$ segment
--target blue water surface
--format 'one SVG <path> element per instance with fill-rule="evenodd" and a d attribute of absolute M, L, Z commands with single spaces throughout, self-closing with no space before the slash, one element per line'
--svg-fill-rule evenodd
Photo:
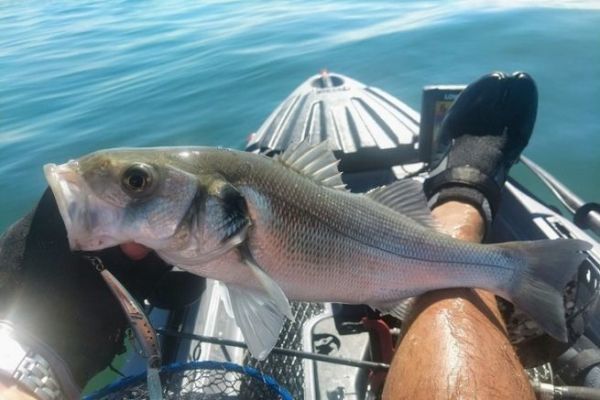
<path fill-rule="evenodd" d="M 342 73 L 384 89 L 418 109 L 423 85 L 435 83 L 466 83 L 491 70 L 527 70 L 537 79 L 540 95 L 538 120 L 533 138 L 525 153 L 569 185 L 578 194 L 588 200 L 600 200 L 600 48 L 600 6 L 595 1 L 516 1 L 508 2 L 444 1 L 224 1 L 220 2 L 156 1 L 3 1 L 0 8 L 0 231 L 32 208 L 46 186 L 41 167 L 48 162 L 62 162 L 100 148 L 127 146 L 183 145 L 221 145 L 242 149 L 247 137 L 300 82 L 323 68 Z"/>

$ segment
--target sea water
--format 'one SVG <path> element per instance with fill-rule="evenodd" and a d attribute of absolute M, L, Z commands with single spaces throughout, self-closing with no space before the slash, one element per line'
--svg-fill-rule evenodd
<path fill-rule="evenodd" d="M 0 2 L 0 231 L 33 208 L 46 186 L 42 171 L 44 162 L 60 163 L 98 149 L 125 146 L 188 145 L 218 145 L 242 149 L 249 134 L 257 129 L 270 112 L 303 80 L 325 68 L 384 89 L 418 110 L 424 84 L 467 83 L 492 70 L 527 71 L 535 78 L 539 89 L 539 112 L 534 135 L 525 153 L 589 201 L 600 199 L 600 3 L 596 1 L 360 1 L 201 1 L 148 2 L 144 1 L 6 1 Z M 538 190 L 533 178 L 523 173 L 522 179 Z"/>

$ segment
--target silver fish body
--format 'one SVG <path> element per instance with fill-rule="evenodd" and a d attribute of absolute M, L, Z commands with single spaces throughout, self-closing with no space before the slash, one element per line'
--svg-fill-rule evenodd
<path fill-rule="evenodd" d="M 489 288 L 506 294 L 515 271 L 519 268 L 507 253 L 494 247 L 458 241 L 424 226 L 405 216 L 364 196 L 325 187 L 295 172 L 278 166 L 274 160 L 241 153 L 234 155 L 247 166 L 241 172 L 234 163 L 226 163 L 219 172 L 241 192 L 247 203 L 252 225 L 248 233 L 248 243 L 256 260 L 263 269 L 280 284 L 291 299 L 302 300 L 373 304 L 392 302 L 437 288 L 461 286 Z M 226 282 L 236 280 L 247 282 L 248 276 L 240 277 L 233 268 L 223 268 L 223 261 L 215 261 L 214 265 L 199 266 L 197 272 Z"/>
<path fill-rule="evenodd" d="M 99 152 L 62 166 L 46 165 L 46 174 L 66 223 L 72 247 L 90 250 L 133 240 L 153 248 L 166 260 L 197 274 L 222 281 L 228 287 L 234 314 L 254 354 L 263 358 L 274 344 L 283 315 L 290 314 L 286 299 L 368 304 L 385 311 L 392 311 L 401 300 L 434 289 L 454 287 L 475 287 L 489 290 L 511 301 L 530 314 L 553 336 L 566 340 L 562 289 L 585 256 L 582 252 L 590 248 L 589 244 L 574 240 L 523 242 L 487 245 L 459 241 L 433 230 L 418 186 L 413 182 L 401 182 L 365 195 L 340 190 L 333 157 L 323 145 L 299 144 L 277 159 L 232 150 L 205 148 L 134 149 Z M 147 193 L 137 193 L 140 177 L 127 171 L 142 172 L 144 168 L 153 170 Z M 251 336 L 270 337 L 253 341 Z"/>

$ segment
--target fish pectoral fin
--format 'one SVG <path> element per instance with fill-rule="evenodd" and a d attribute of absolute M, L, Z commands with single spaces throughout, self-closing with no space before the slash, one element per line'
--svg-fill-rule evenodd
<path fill-rule="evenodd" d="M 259 360 L 265 359 L 275 345 L 284 322 L 286 316 L 281 311 L 276 303 L 270 295 L 262 291 L 256 291 L 229 284 L 227 288 L 232 310 L 237 324 L 241 331 L 251 355 Z"/>
<path fill-rule="evenodd" d="M 233 319 L 235 318 L 232 305 L 231 300 L 227 286 L 223 283 L 219 281 L 215 281 L 219 292 L 220 298 L 222 302 L 226 312 L 229 317 Z"/>
<path fill-rule="evenodd" d="M 222 296 L 229 299 L 229 303 L 237 324 L 241 330 L 251 355 L 260 360 L 264 359 L 274 347 L 286 317 L 293 319 L 290 305 L 286 295 L 278 284 L 258 266 L 248 248 L 246 243 L 239 245 L 240 256 L 244 263 L 252 272 L 259 284 L 257 289 L 243 288 L 233 284 L 226 285 L 229 296 Z"/>
<path fill-rule="evenodd" d="M 431 212 L 427 204 L 427 200 L 423 191 L 423 186 L 421 182 L 411 179 L 403 179 L 386 186 L 380 187 L 367 192 L 366 196 L 379 203 L 410 218 L 424 226 L 435 229 L 437 225 L 433 219 Z"/>
<path fill-rule="evenodd" d="M 242 260 L 251 270 L 253 274 L 261 286 L 264 292 L 273 303 L 278 311 L 290 319 L 293 319 L 290 303 L 287 297 L 279 285 L 265 272 L 262 269 L 255 261 L 246 243 L 239 246 L 239 249 Z"/>

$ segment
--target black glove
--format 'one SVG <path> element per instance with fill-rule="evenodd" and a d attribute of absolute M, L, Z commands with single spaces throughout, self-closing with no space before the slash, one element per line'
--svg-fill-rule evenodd
<path fill-rule="evenodd" d="M 19 328 L 29 332 L 55 351 L 68 365 L 77 384 L 83 387 L 90 378 L 107 367 L 115 356 L 125 350 L 123 342 L 128 323 L 120 307 L 101 276 L 82 255 L 69 250 L 66 232 L 51 191 L 47 190 L 35 210 L 12 226 L 0 239 L 0 319 L 7 319 Z M 134 261 L 124 255 L 120 248 L 114 247 L 97 253 L 109 269 L 140 303 L 145 299 L 163 308 L 180 307 L 194 300 L 200 295 L 204 282 L 202 278 L 187 273 L 171 271 L 172 267 L 166 264 L 153 253 L 139 261 Z"/>

